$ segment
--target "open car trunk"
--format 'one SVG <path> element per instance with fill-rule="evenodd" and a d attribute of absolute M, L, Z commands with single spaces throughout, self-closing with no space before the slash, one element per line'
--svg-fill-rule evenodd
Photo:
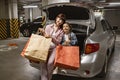
<path fill-rule="evenodd" d="M 84 46 L 85 40 L 87 36 L 87 26 L 78 24 L 71 24 L 72 26 L 72 31 L 75 33 L 78 40 L 77 46 L 81 47 L 80 48 L 80 53 L 83 53 L 84 49 Z"/>
<path fill-rule="evenodd" d="M 47 19 L 49 19 L 46 21 L 54 21 L 56 16 L 60 13 L 62 13 L 66 15 L 66 21 L 70 23 L 72 26 L 72 31 L 76 34 L 78 41 L 78 46 L 80 46 L 80 51 L 83 52 L 84 50 L 84 43 L 87 36 L 90 31 L 91 33 L 91 31 L 93 28 L 94 23 L 90 23 L 92 19 L 91 18 L 90 12 L 91 13 L 89 9 L 88 9 L 89 7 L 78 4 L 71 4 L 63 3 L 61 4 L 57 4 L 49 5 L 43 8 L 43 11 L 45 11 L 47 15 Z M 46 22 L 49 23 L 51 22 Z"/>
<path fill-rule="evenodd" d="M 72 20 L 88 20 L 89 18 L 89 10 L 83 7 L 75 6 L 74 4 L 70 5 L 64 4 L 53 4 L 55 5 L 50 5 L 43 8 L 43 11 L 45 11 L 47 15 L 47 18 L 50 20 L 54 20 L 56 16 L 60 13 L 61 13 L 65 14 L 67 19 Z"/>

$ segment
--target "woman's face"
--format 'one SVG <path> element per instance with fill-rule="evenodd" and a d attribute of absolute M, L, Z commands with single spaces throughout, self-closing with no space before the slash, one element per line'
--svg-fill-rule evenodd
<path fill-rule="evenodd" d="M 65 33 L 69 33 L 70 32 L 70 28 L 68 24 L 64 23 L 66 24 L 63 24 L 63 30 Z"/>
<path fill-rule="evenodd" d="M 57 17 L 55 22 L 57 26 L 61 26 L 63 24 L 63 20 L 58 17 Z"/>

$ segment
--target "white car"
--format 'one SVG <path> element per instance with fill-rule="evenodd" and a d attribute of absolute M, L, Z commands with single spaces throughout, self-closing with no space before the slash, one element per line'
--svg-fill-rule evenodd
<path fill-rule="evenodd" d="M 106 75 L 108 62 L 110 56 L 113 52 L 114 51 L 115 43 L 116 36 L 114 32 L 114 28 L 112 28 L 106 20 L 101 12 L 94 12 L 93 8 L 92 8 L 88 5 L 81 3 L 58 3 L 60 4 L 55 4 L 49 5 L 43 8 L 43 9 L 47 14 L 46 13 L 47 19 L 47 23 L 46 24 L 53 22 L 57 14 L 62 13 L 63 13 L 66 15 L 67 21 L 68 22 L 72 25 L 72 29 L 75 34 L 77 35 L 78 41 L 78 45 L 80 48 L 80 65 L 79 69 L 75 70 L 70 70 L 59 68 L 55 69 L 54 73 L 62 75 L 74 76 L 88 78 L 94 77 L 96 76 L 103 77 Z"/>

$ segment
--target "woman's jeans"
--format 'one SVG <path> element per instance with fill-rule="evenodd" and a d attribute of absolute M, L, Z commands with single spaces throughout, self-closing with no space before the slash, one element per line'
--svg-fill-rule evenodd
<path fill-rule="evenodd" d="M 41 63 L 41 80 L 51 80 L 52 76 L 53 68 L 54 70 L 54 64 L 53 66 L 55 57 L 55 52 L 56 48 L 53 48 L 51 49 L 50 50 L 47 61 L 46 63 Z"/>

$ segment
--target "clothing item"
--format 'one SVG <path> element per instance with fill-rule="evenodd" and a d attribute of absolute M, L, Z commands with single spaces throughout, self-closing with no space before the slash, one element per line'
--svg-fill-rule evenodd
<path fill-rule="evenodd" d="M 58 28 L 54 33 L 54 30 L 55 24 L 49 24 L 51 25 L 47 25 L 45 29 L 45 33 L 51 35 L 52 37 L 52 42 L 56 45 L 57 45 L 61 42 L 63 34 L 64 34 L 63 30 L 60 28 Z M 55 35 L 52 35 L 53 34 Z"/>
<path fill-rule="evenodd" d="M 50 35 L 51 37 L 52 35 L 52 42 L 50 48 L 50 50 L 47 62 L 46 63 L 42 63 L 41 67 L 42 65 L 41 70 L 41 80 L 50 80 L 52 77 L 52 73 L 54 68 L 53 63 L 54 63 L 55 55 L 56 45 L 60 44 L 60 43 L 62 39 L 63 34 L 64 34 L 62 29 L 60 28 L 59 28 L 56 30 L 54 30 L 54 27 L 56 27 L 55 24 L 49 24 L 51 25 L 47 25 L 45 29 L 45 33 Z"/>
<path fill-rule="evenodd" d="M 50 51 L 53 51 L 49 53 L 48 62 L 46 63 L 42 63 L 41 70 L 41 80 L 51 80 L 52 76 L 52 73 L 54 69 L 54 65 L 55 53 L 55 48 Z"/>
<path fill-rule="evenodd" d="M 65 41 L 68 41 L 69 39 L 69 35 L 67 34 L 63 35 L 65 36 Z"/>
<path fill-rule="evenodd" d="M 75 34 L 76 33 L 70 32 L 72 33 L 67 34 L 70 41 L 70 45 L 76 45 L 78 42 L 77 38 Z M 61 44 L 63 45 L 63 44 L 66 40 L 66 34 L 64 34 L 62 38 Z"/>

